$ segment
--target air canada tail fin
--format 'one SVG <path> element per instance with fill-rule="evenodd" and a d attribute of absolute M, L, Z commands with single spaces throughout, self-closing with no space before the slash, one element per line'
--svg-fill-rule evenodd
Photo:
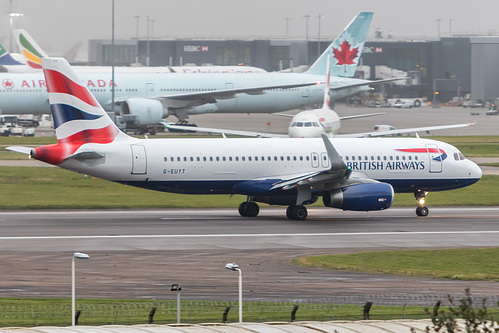
<path fill-rule="evenodd" d="M 54 122 L 54 126 L 58 143 L 109 143 L 120 136 L 129 137 L 121 132 L 90 92 L 74 72 L 68 62 L 62 58 L 42 58 L 42 64 L 47 86 L 48 95 Z"/>
<path fill-rule="evenodd" d="M 27 65 L 34 69 L 41 69 L 42 67 L 41 59 L 49 56 L 43 51 L 43 50 L 29 34 L 25 30 L 21 29 L 14 29 L 13 33 L 21 53 L 23 54 L 26 59 Z"/>
<path fill-rule="evenodd" d="M 373 12 L 360 12 L 338 36 L 315 62 L 306 73 L 313 74 L 324 74 L 326 71 L 327 56 L 332 54 L 331 75 L 345 77 L 353 77 L 355 73 L 364 45 L 373 15 Z"/>

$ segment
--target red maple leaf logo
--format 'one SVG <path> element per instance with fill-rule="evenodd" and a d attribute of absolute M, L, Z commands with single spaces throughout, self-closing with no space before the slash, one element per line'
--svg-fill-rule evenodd
<path fill-rule="evenodd" d="M 4 88 L 8 89 L 12 89 L 14 86 L 14 82 L 12 80 L 8 79 L 4 79 L 2 82 L 2 86 L 3 84 Z"/>
<path fill-rule="evenodd" d="M 340 49 L 333 49 L 334 56 L 338 61 L 338 65 L 350 65 L 355 64 L 354 60 L 357 58 L 359 50 L 356 48 L 350 49 L 351 45 L 345 40 L 340 46 Z"/>

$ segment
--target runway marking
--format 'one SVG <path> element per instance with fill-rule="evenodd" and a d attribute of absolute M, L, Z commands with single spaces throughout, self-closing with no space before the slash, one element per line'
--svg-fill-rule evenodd
<path fill-rule="evenodd" d="M 499 234 L 499 231 L 448 231 L 412 232 L 398 231 L 396 232 L 376 232 L 354 233 L 308 233 L 286 234 L 218 234 L 196 235 L 120 235 L 70 236 L 22 236 L 0 237 L 0 240 L 47 240 L 70 239 L 120 239 L 143 238 L 214 238 L 219 237 L 223 238 L 266 237 L 298 237 L 321 236 L 359 236 L 388 235 L 432 235 L 455 234 L 474 234 L 478 235 L 483 234 Z"/>

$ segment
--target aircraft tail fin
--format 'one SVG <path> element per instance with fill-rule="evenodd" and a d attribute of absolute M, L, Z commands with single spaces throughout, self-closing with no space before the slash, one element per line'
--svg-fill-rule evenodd
<path fill-rule="evenodd" d="M 11 54 L 0 44 L 0 65 L 5 65 L 9 66 L 14 65 L 25 65 L 13 58 Z"/>
<path fill-rule="evenodd" d="M 34 69 L 42 69 L 41 58 L 49 57 L 43 50 L 29 34 L 25 30 L 21 29 L 14 29 L 13 33 L 21 53 L 23 54 L 26 59 L 27 65 Z"/>
<path fill-rule="evenodd" d="M 373 12 L 360 12 L 348 25 L 329 46 L 310 68 L 306 73 L 313 74 L 322 74 L 326 72 L 327 55 L 333 55 L 332 64 L 331 75 L 345 77 L 353 77 L 355 73 L 364 45 L 373 15 Z"/>
<path fill-rule="evenodd" d="M 128 137 L 118 129 L 111 119 L 87 88 L 78 77 L 69 64 L 64 58 L 42 58 L 42 64 L 47 86 L 48 95 L 53 117 L 56 136 L 59 143 L 73 143 L 77 144 L 90 143 L 109 143 L 120 137 Z"/>

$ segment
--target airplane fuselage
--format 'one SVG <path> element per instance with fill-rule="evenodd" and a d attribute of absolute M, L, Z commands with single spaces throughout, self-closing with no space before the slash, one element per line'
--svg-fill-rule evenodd
<path fill-rule="evenodd" d="M 331 169 L 330 162 L 322 139 L 274 139 L 183 139 L 117 140 L 109 144 L 85 144 L 75 153 L 89 151 L 98 152 L 103 157 L 88 162 L 70 159 L 60 164 L 62 168 L 129 185 L 160 191 L 190 194 L 230 194 L 283 196 L 294 195 L 293 191 L 269 190 L 274 183 L 311 172 Z M 391 184 L 396 192 L 433 191 L 449 190 L 470 185 L 480 179 L 481 171 L 477 165 L 463 157 L 456 148 L 446 143 L 432 140 L 411 138 L 351 139 L 334 139 L 330 140 L 347 166 L 353 171 L 352 178 L 371 179 Z M 44 156 L 34 156 L 42 160 Z"/>
<path fill-rule="evenodd" d="M 120 101 L 131 98 L 146 98 L 163 97 L 182 94 L 240 88 L 310 82 L 320 82 L 324 80 L 323 75 L 316 75 L 297 73 L 212 74 L 208 73 L 199 74 L 155 73 L 140 74 L 136 73 L 115 73 L 115 100 Z M 225 113 L 270 113 L 293 109 L 321 102 L 323 94 L 323 85 L 319 84 L 300 88 L 268 90 L 259 95 L 237 94 L 235 98 L 229 98 L 187 109 L 189 114 L 198 114 L 214 112 Z M 16 114 L 31 113 L 35 114 L 50 113 L 45 81 L 42 73 L 1 73 L 0 78 L 0 110 L 5 114 Z M 81 72 L 80 77 L 101 105 L 107 110 L 111 110 L 112 94 L 112 82 L 110 73 L 89 73 Z M 334 77 L 331 87 L 366 81 L 355 79 Z M 334 98 L 340 98 L 352 93 L 351 89 L 332 93 Z M 361 91 L 368 88 L 366 86 L 351 88 L 357 91 Z M 115 107 L 116 112 L 120 107 Z"/>

